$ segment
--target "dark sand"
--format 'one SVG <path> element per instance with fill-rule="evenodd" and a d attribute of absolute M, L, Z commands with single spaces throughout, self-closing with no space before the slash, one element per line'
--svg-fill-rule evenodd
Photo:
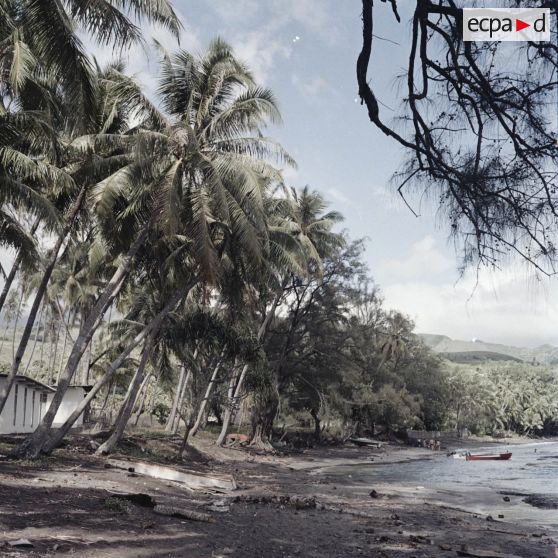
<path fill-rule="evenodd" d="M 0 556 L 66 556 L 120 558 L 145 557 L 348 557 L 353 556 L 392 557 L 445 557 L 463 555 L 534 558 L 558 556 L 557 545 L 551 533 L 537 532 L 532 527 L 497 521 L 452 508 L 451 501 L 426 502 L 395 487 L 383 486 L 374 497 L 353 490 L 350 480 L 328 475 L 328 467 L 358 462 L 397 463 L 406 460 L 431 458 L 431 453 L 425 450 L 389 446 L 380 450 L 349 447 L 310 450 L 289 457 L 255 456 L 241 450 L 216 448 L 206 439 L 195 441 L 201 453 L 194 452 L 184 466 L 196 471 L 233 474 L 239 486 L 238 490 L 226 494 L 188 490 L 176 483 L 139 476 L 121 470 L 105 468 L 106 459 L 89 455 L 81 438 L 81 443 L 56 452 L 54 456 L 36 463 L 0 461 Z M 111 498 L 110 491 L 148 493 L 159 503 L 210 514 L 212 523 L 156 515 L 152 509 Z M 144 440 L 136 437 L 131 454 L 151 461 L 168 461 L 179 440 Z M 34 546 L 30 548 L 13 548 L 6 543 L 20 538 L 29 539 Z"/>

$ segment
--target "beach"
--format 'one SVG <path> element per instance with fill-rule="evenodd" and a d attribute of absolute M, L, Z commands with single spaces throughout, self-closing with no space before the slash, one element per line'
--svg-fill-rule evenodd
<path fill-rule="evenodd" d="M 38 463 L 0 461 L 0 536 L 2 556 L 49 556 L 112 557 L 247 556 L 285 557 L 294 556 L 372 556 L 395 557 L 489 556 L 556 557 L 556 532 L 535 522 L 515 521 L 501 509 L 511 510 L 518 498 L 501 496 L 491 515 L 469 509 L 456 492 L 401 482 L 370 482 L 366 476 L 372 467 L 395 472 L 449 458 L 440 452 L 395 445 L 374 449 L 349 446 L 309 449 L 293 455 L 255 455 L 243 449 L 221 449 L 202 436 L 192 450 L 190 461 L 180 466 L 163 452 L 177 442 L 135 438 L 134 454 L 122 456 L 133 462 L 158 462 L 202 475 L 232 475 L 237 486 L 236 490 L 191 490 L 181 484 L 107 466 L 107 460 L 87 454 L 82 444 L 70 445 Z M 147 494 L 166 506 L 198 513 L 199 519 L 156 515 L 148 506 L 116 498 L 115 494 Z M 11 547 L 8 542 L 26 538 L 33 547 Z"/>

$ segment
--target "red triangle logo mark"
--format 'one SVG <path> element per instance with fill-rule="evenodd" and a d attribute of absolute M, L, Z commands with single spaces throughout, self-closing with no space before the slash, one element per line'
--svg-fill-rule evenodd
<path fill-rule="evenodd" d="M 516 19 L 516 31 L 518 32 L 531 26 L 531 24 L 525 22 L 519 19 Z"/>

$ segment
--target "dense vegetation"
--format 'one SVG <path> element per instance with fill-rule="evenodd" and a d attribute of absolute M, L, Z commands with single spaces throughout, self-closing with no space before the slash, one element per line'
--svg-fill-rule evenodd
<path fill-rule="evenodd" d="M 539 432 L 551 429 L 553 408 L 535 388 L 548 380 L 537 371 L 519 397 L 512 396 L 519 383 L 504 371 L 487 376 L 454 373 L 413 334 L 413 324 L 402 314 L 386 309 L 363 261 L 363 245 L 340 231 L 341 216 L 312 188 L 292 189 L 283 181 L 282 169 L 296 164 L 285 149 L 263 133 L 266 127 L 281 120 L 273 93 L 255 82 L 251 72 L 224 41 L 216 38 L 201 57 L 179 49 L 174 53 L 160 52 L 158 99 L 149 99 L 119 61 L 100 69 L 83 49 L 76 28 L 102 43 L 124 46 L 141 38 L 129 14 L 178 30 L 181 26 L 167 1 L 121 2 L 122 11 L 103 3 L 85 9 L 80 2 L 52 3 L 46 0 L 0 0 L 0 182 L 0 243 L 17 254 L 0 296 L 0 307 L 6 328 L 1 343 L 10 351 L 7 388 L 0 395 L 1 412 L 16 375 L 25 373 L 57 386 L 55 397 L 39 428 L 15 452 L 33 457 L 53 450 L 88 406 L 99 419 L 110 415 L 111 436 L 98 451 L 112 452 L 130 421 L 137 423 L 144 416 L 156 416 L 169 432 L 183 431 L 183 447 L 213 417 L 221 424 L 217 443 L 223 443 L 235 417 L 250 423 L 251 444 L 267 449 L 275 426 L 289 427 L 309 419 L 316 437 L 372 432 L 379 427 L 389 432 L 415 427 L 430 429 L 455 427 L 487 432 L 499 429 Z M 51 425 L 68 385 L 81 382 L 94 385 L 82 404 L 60 429 Z M 479 385 L 494 397 L 481 408 L 475 392 Z"/>
<path fill-rule="evenodd" d="M 476 368 L 459 366 L 450 373 L 448 384 L 448 395 L 451 402 L 451 417 L 457 429 L 467 429 L 476 434 L 498 434 L 513 432 L 520 434 L 551 435 L 558 433 L 558 375 L 556 371 L 540 365 L 514 364 L 494 364 Z"/>

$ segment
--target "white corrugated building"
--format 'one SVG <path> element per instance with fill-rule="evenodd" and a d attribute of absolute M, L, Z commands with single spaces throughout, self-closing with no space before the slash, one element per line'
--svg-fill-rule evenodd
<path fill-rule="evenodd" d="M 0 434 L 8 434 L 31 433 L 36 429 L 50 405 L 55 389 L 31 378 L 25 376 L 17 375 L 5 406 L 0 416 Z M 53 426 L 61 425 L 85 396 L 90 388 L 83 386 L 71 386 L 66 393 L 54 420 Z M 7 380 L 7 374 L 0 374 L 0 391 L 4 386 Z M 83 414 L 76 422 L 74 426 L 79 426 L 83 424 Z"/>

